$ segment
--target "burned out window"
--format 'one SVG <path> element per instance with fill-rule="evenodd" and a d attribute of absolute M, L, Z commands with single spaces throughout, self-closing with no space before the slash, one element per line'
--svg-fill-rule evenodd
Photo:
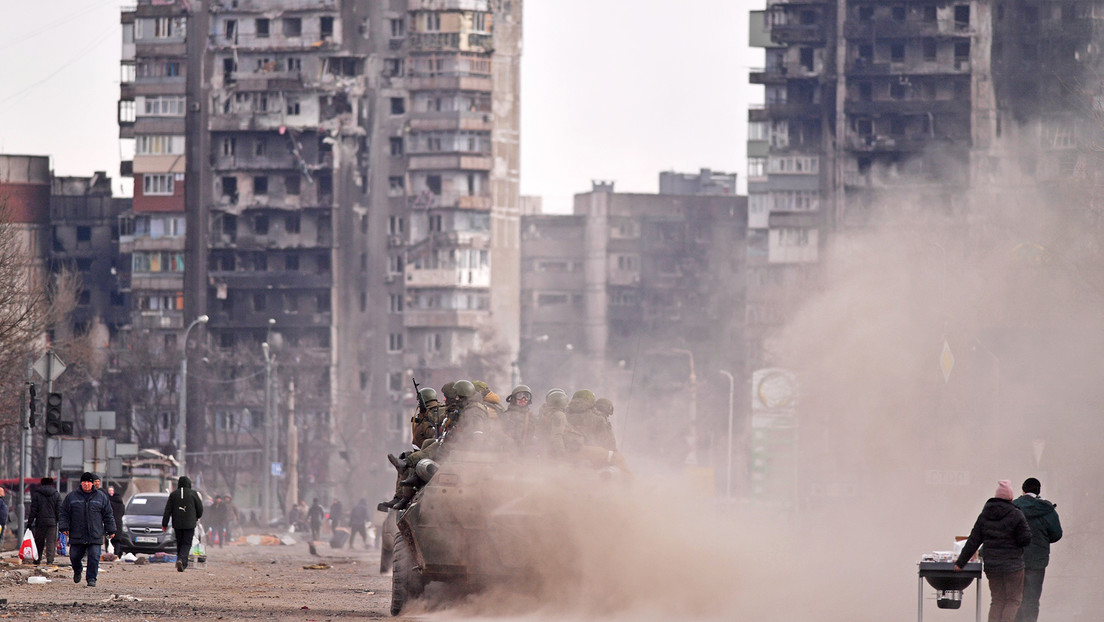
<path fill-rule="evenodd" d="M 255 176 L 253 181 L 254 195 L 266 195 L 268 192 L 268 176 Z"/>
<path fill-rule="evenodd" d="M 923 57 L 925 61 L 933 61 L 937 60 L 937 43 L 935 39 L 931 38 L 925 38 L 922 42 L 922 47 Z"/>
<path fill-rule="evenodd" d="M 222 219 L 222 233 L 232 238 L 236 236 L 237 230 L 237 219 L 236 215 L 230 214 L 225 214 Z"/>
<path fill-rule="evenodd" d="M 892 99 L 899 100 L 906 99 L 908 96 L 908 84 L 898 81 L 892 83 L 890 89 L 890 95 Z"/>
<path fill-rule="evenodd" d="M 332 38 L 334 31 L 334 18 L 330 16 L 324 16 L 320 18 L 320 34 L 323 39 Z"/>
<path fill-rule="evenodd" d="M 256 37 L 261 38 L 268 38 L 270 35 L 270 20 L 266 18 L 259 18 L 255 20 L 255 29 Z"/>
<path fill-rule="evenodd" d="M 264 235 L 268 233 L 269 229 L 269 219 L 267 215 L 263 214 L 254 215 L 253 224 L 254 232 L 260 235 Z"/>
<path fill-rule="evenodd" d="M 872 83 L 868 82 L 862 82 L 857 85 L 858 100 L 868 102 L 873 100 L 873 92 Z"/>
<path fill-rule="evenodd" d="M 300 233 L 301 226 L 300 215 L 296 213 L 297 214 L 289 214 L 285 215 L 284 223 L 286 233 L 292 234 L 296 234 Z"/>
<path fill-rule="evenodd" d="M 957 28 L 964 29 L 968 27 L 970 23 L 970 5 L 956 5 L 954 8 L 954 21 Z M 1036 18 L 1037 16 L 1037 7 L 1036 9 Z"/>
<path fill-rule="evenodd" d="M 405 191 L 404 178 L 399 176 L 393 176 L 388 178 L 389 196 L 401 196 Z M 365 219 L 364 223 L 366 224 L 367 220 Z"/>
<path fill-rule="evenodd" d="M 814 67 L 814 52 L 813 48 L 804 48 L 800 48 L 800 63 L 802 68 L 806 71 L 813 71 Z"/>
<path fill-rule="evenodd" d="M 442 190 L 442 179 L 440 175 L 429 175 L 426 179 L 426 185 L 428 190 L 433 194 L 440 195 Z"/>
<path fill-rule="evenodd" d="M 266 297 L 264 293 L 254 293 L 252 297 L 253 299 L 253 307 L 254 311 L 262 311 L 266 310 Z"/>
<path fill-rule="evenodd" d="M 390 100 L 390 111 L 392 115 L 400 115 L 405 114 L 405 99 L 401 97 L 391 97 Z"/>
<path fill-rule="evenodd" d="M 230 199 L 230 203 L 236 203 L 238 198 L 237 177 L 227 176 L 221 178 L 221 196 Z"/>
<path fill-rule="evenodd" d="M 329 293 L 316 294 L 316 308 L 317 312 L 324 313 L 330 312 L 331 308 L 331 299 Z"/>
<path fill-rule="evenodd" d="M 283 18 L 282 22 L 283 24 L 283 33 L 285 37 L 300 37 L 302 34 L 302 19 L 297 17 L 292 18 Z"/>
<path fill-rule="evenodd" d="M 299 175 L 287 175 L 285 178 L 285 192 L 289 195 L 299 195 L 301 190 L 301 179 Z"/>
<path fill-rule="evenodd" d="M 288 255 L 285 259 L 285 270 L 292 272 L 297 272 L 300 268 L 300 259 L 298 255 L 291 254 L 293 255 Z"/>
<path fill-rule="evenodd" d="M 402 137 L 390 137 L 389 140 L 390 156 L 402 156 L 404 151 L 403 145 L 403 141 Z"/>
<path fill-rule="evenodd" d="M 890 46 L 890 58 L 891 62 L 905 62 L 905 43 L 892 43 Z"/>

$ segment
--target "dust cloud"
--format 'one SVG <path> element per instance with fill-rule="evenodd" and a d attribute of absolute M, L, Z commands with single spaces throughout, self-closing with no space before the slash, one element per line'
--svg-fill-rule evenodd
<path fill-rule="evenodd" d="M 722 620 L 858 622 L 912 619 L 917 606 L 917 561 L 924 552 L 953 549 L 954 536 L 966 535 L 999 479 L 1040 478 L 1044 497 L 1057 503 L 1066 535 L 1053 549 L 1041 606 L 1045 618 L 1073 622 L 1099 620 L 1104 606 L 1102 559 L 1104 552 L 1104 454 L 1097 449 L 1104 432 L 1104 312 L 1104 222 L 1089 205 L 1100 204 L 1091 186 L 1054 189 L 1011 173 L 945 206 L 908 195 L 886 196 L 872 225 L 835 235 L 822 255 L 823 274 L 797 311 L 767 344 L 773 358 L 800 378 L 797 473 L 790 506 L 749 500 L 743 490 L 730 502 L 698 491 L 679 470 L 640 464 L 632 481 L 564 482 L 553 474 L 529 492 L 554 534 L 531 552 L 546 558 L 538 580 L 522 590 L 489 589 L 442 608 L 430 602 L 427 619 L 562 620 Z M 967 589 L 961 611 L 937 610 L 933 590 L 925 586 L 924 619 L 938 621 L 972 617 L 976 591 Z"/>

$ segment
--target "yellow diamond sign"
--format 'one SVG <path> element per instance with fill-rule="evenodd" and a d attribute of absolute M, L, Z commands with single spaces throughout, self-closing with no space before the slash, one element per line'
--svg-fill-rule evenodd
<path fill-rule="evenodd" d="M 940 357 L 940 365 L 945 382 L 948 382 L 955 363 L 954 357 L 948 342 L 945 339 Z"/>

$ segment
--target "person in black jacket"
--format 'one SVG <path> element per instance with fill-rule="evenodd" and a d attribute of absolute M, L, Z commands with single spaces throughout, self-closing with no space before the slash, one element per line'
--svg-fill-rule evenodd
<path fill-rule="evenodd" d="M 27 517 L 26 528 L 32 530 L 39 553 L 39 558 L 33 562 L 37 566 L 44 556 L 48 564 L 54 564 L 57 546 L 58 523 L 61 501 L 61 497 L 55 486 L 54 478 L 44 477 L 40 479 L 40 485 L 31 496 L 31 502 Z"/>
<path fill-rule="evenodd" d="M 1038 619 L 1039 605 L 1046 568 L 1049 562 L 1051 544 L 1059 541 L 1063 534 L 1056 505 L 1042 498 L 1040 481 L 1034 477 L 1026 479 L 1022 486 L 1023 495 L 1012 501 L 1024 513 L 1032 532 L 1032 541 L 1024 553 L 1025 574 L 1022 604 L 1016 622 L 1034 622 Z"/>
<path fill-rule="evenodd" d="M 959 571 L 983 544 L 984 571 L 988 580 L 991 594 L 991 604 L 988 618 L 989 622 L 1014 622 L 1022 599 L 1024 576 L 1023 550 L 1031 543 L 1032 535 L 1025 516 L 1012 502 L 1014 495 L 1010 480 L 999 480 L 995 496 L 986 502 L 954 566 L 955 571 Z"/>
<path fill-rule="evenodd" d="M 162 524 L 163 529 L 167 529 L 171 518 L 177 546 L 176 570 L 182 573 L 186 568 L 195 530 L 199 520 L 203 516 L 204 506 L 198 493 L 191 489 L 191 480 L 186 476 L 181 476 L 178 480 L 178 488 L 169 495 L 164 512 Z"/>
<path fill-rule="evenodd" d="M 9 518 L 9 510 L 5 498 L 4 499 L 6 489 L 0 486 L 0 541 L 1 543 L 6 532 L 6 528 Z"/>
<path fill-rule="evenodd" d="M 122 526 L 122 519 L 125 513 L 125 505 L 121 494 L 116 490 L 114 486 L 108 486 L 107 493 L 111 504 L 114 517 L 120 530 Z M 111 539 L 111 543 L 117 555 L 121 554 L 120 551 L 120 543 L 116 533 L 116 538 Z"/>
<path fill-rule="evenodd" d="M 113 538 L 116 530 L 109 500 L 105 494 L 95 489 L 93 485 L 94 475 L 88 471 L 81 475 L 80 489 L 70 492 L 63 501 L 59 513 L 58 530 L 68 536 L 70 545 L 70 558 L 74 573 L 74 583 L 79 583 L 81 579 L 83 559 L 87 556 L 87 586 L 95 588 L 103 538 L 106 533 Z"/>

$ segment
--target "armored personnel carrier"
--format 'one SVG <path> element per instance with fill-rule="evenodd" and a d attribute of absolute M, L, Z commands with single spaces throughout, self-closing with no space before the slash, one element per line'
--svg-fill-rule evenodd
<path fill-rule="evenodd" d="M 571 539 L 556 531 L 562 523 L 556 517 L 563 507 L 558 481 L 570 482 L 571 478 L 549 478 L 516 462 L 504 463 L 501 452 L 454 451 L 437 467 L 406 508 L 398 513 L 394 534 L 391 614 L 399 615 L 411 600 L 420 597 L 429 582 L 443 582 L 467 591 L 474 591 L 492 585 L 538 585 L 544 572 L 569 567 L 573 557 Z"/>

